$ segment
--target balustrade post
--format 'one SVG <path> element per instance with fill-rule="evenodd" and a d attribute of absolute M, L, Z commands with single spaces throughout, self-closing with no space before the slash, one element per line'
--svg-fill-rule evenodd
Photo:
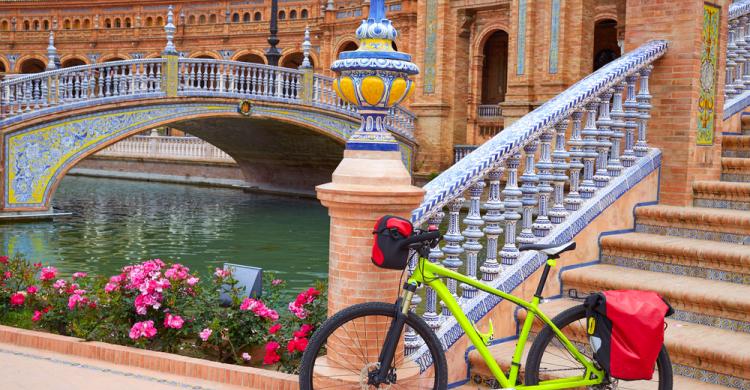
<path fill-rule="evenodd" d="M 623 166 L 620 160 L 621 142 L 624 136 L 623 131 L 626 125 L 624 120 L 625 114 L 623 107 L 623 95 L 624 85 L 620 83 L 614 86 L 613 106 L 610 114 L 611 118 L 611 136 L 612 146 L 610 150 L 610 156 L 607 168 L 609 176 L 614 177 L 619 176 L 623 168 Z"/>
<path fill-rule="evenodd" d="M 463 246 L 467 259 L 466 274 L 470 279 L 477 280 L 476 276 L 478 263 L 478 254 L 482 247 L 479 241 L 484 235 L 481 228 L 484 222 L 481 216 L 480 207 L 480 198 L 486 185 L 483 181 L 479 181 L 470 187 L 469 191 L 470 195 L 470 204 L 469 211 L 463 222 L 468 226 L 463 232 L 463 236 L 467 238 Z M 476 296 L 477 290 L 475 287 L 463 284 L 462 287 L 462 297 L 465 301 Z"/>
<path fill-rule="evenodd" d="M 428 286 L 425 293 L 425 311 L 423 315 L 423 318 L 428 325 L 434 330 L 438 329 L 442 323 L 442 318 L 437 311 L 437 296 L 435 291 Z M 445 256 L 438 243 L 435 247 L 431 248 L 428 258 L 431 263 L 437 263 Z M 446 214 L 442 212 L 437 212 L 428 219 L 428 224 L 437 228 L 441 223 Z"/>
<path fill-rule="evenodd" d="M 505 212 L 503 216 L 505 223 L 505 243 L 499 254 L 503 266 L 509 266 L 515 263 L 519 255 L 519 251 L 515 244 L 516 238 L 516 227 L 517 221 L 521 219 L 521 215 L 517 212 L 521 209 L 523 203 L 517 198 L 523 194 L 518 187 L 517 182 L 517 170 L 520 164 L 520 153 L 516 152 L 509 156 L 506 162 L 506 170 L 508 174 L 505 188 L 502 192 L 504 199 Z"/>
<path fill-rule="evenodd" d="M 564 201 L 566 210 L 575 211 L 579 209 L 583 200 L 579 192 L 580 178 L 581 170 L 585 167 L 581 160 L 585 155 L 583 148 L 584 143 L 581 137 L 581 124 L 583 115 L 583 111 L 577 111 L 572 114 L 572 123 L 571 138 L 569 142 L 571 146 L 570 157 L 570 190 Z"/>
<path fill-rule="evenodd" d="M 634 148 L 635 153 L 637 157 L 645 156 L 649 150 L 647 140 L 647 123 L 650 118 L 651 102 L 652 97 L 649 91 L 649 76 L 651 72 L 652 66 L 650 65 L 643 68 L 640 72 L 640 89 L 636 99 L 638 103 L 639 124 L 638 131 L 638 139 Z"/>
<path fill-rule="evenodd" d="M 599 112 L 599 117 L 597 121 L 598 130 L 597 133 L 597 146 L 598 156 L 596 162 L 597 166 L 595 174 L 593 179 L 597 188 L 601 188 L 606 186 L 610 179 L 607 169 L 609 152 L 612 144 L 609 140 L 610 136 L 610 127 L 612 123 L 610 116 L 610 101 L 613 95 L 611 91 L 607 91 L 600 95 Z"/>
<path fill-rule="evenodd" d="M 594 180 L 595 161 L 598 156 L 596 149 L 598 145 L 596 138 L 598 134 L 596 123 L 596 119 L 598 104 L 598 99 L 595 98 L 586 105 L 587 115 L 587 121 L 582 131 L 584 151 L 583 161 L 584 165 L 583 176 L 583 180 L 579 189 L 582 199 L 590 199 L 597 190 Z"/>
<path fill-rule="evenodd" d="M 744 68 L 743 66 L 742 78 L 743 90 L 750 90 L 750 18 L 746 15 L 742 17 L 741 22 L 743 27 L 744 35 L 744 40 L 746 44 L 745 49 Z"/>
<path fill-rule="evenodd" d="M 624 103 L 625 115 L 625 143 L 623 153 L 621 160 L 624 167 L 631 167 L 634 163 L 636 159 L 634 150 L 636 133 L 638 126 L 637 122 L 638 118 L 638 105 L 635 92 L 637 76 L 635 75 L 626 76 L 625 82 L 626 88 L 626 98 Z"/>
<path fill-rule="evenodd" d="M 537 165 L 539 173 L 538 175 L 540 180 L 538 188 L 539 190 L 539 197 L 538 214 L 536 219 L 532 226 L 532 230 L 537 237 L 545 237 L 553 227 L 548 216 L 550 196 L 554 190 L 550 184 L 554 177 L 552 173 L 553 164 L 551 158 L 551 141 L 553 137 L 549 130 L 544 130 L 540 136 L 540 142 L 541 146 L 540 159 Z"/>
<path fill-rule="evenodd" d="M 522 185 L 520 190 L 523 195 L 521 202 L 522 204 L 522 230 L 518 236 L 517 241 L 522 244 L 535 242 L 537 238 L 532 230 L 533 216 L 533 212 L 538 203 L 538 196 L 539 190 L 537 186 L 539 179 L 535 172 L 535 155 L 538 145 L 538 140 L 534 140 L 524 146 L 525 160 L 525 169 L 520 178 Z"/>
<path fill-rule="evenodd" d="M 488 196 L 486 203 L 484 205 L 487 211 L 483 217 L 485 224 L 484 232 L 487 238 L 486 255 L 485 261 L 480 268 L 482 275 L 482 280 L 486 282 L 494 280 L 498 275 L 500 271 L 500 266 L 497 261 L 498 249 L 498 239 L 503 230 L 500 225 L 504 220 L 504 205 L 500 198 L 500 182 L 503 172 L 503 168 L 496 168 L 487 173 L 487 178 L 489 183 Z"/>
<path fill-rule="evenodd" d="M 725 87 L 725 93 L 728 98 L 732 98 L 740 92 L 735 87 L 734 83 L 735 77 L 734 77 L 737 64 L 736 60 L 738 55 L 738 48 L 735 41 L 738 31 L 738 21 L 735 19 L 729 21 L 726 68 Z"/>
<path fill-rule="evenodd" d="M 162 58 L 165 58 L 166 62 L 162 74 L 162 79 L 161 84 L 163 92 L 165 92 L 168 97 L 176 97 L 178 92 L 178 70 L 179 54 L 176 49 L 173 42 L 174 35 L 176 28 L 173 22 L 173 12 L 171 4 L 168 8 L 167 23 L 164 28 L 165 32 L 166 32 L 167 42 L 165 49 L 162 54 Z"/>
<path fill-rule="evenodd" d="M 554 204 L 552 208 L 549 212 L 550 221 L 554 224 L 560 224 L 567 218 L 569 214 L 566 209 L 564 203 L 564 188 L 568 178 L 567 173 L 570 165 L 567 161 L 570 156 L 565 147 L 566 130 L 567 130 L 569 121 L 566 119 L 559 121 L 555 126 L 555 149 L 552 154 L 553 162 L 553 178 L 554 190 L 553 194 Z"/>
<path fill-rule="evenodd" d="M 734 85 L 738 93 L 742 93 L 745 91 L 744 76 L 746 70 L 748 58 L 747 58 L 750 53 L 750 42 L 745 41 L 745 32 L 746 24 L 748 19 L 746 15 L 739 18 L 735 39 L 735 44 L 737 47 L 737 57 L 736 59 L 737 67 L 735 71 Z"/>
<path fill-rule="evenodd" d="M 449 212 L 449 220 L 447 230 L 443 237 L 446 244 L 443 248 L 443 251 L 446 255 L 445 259 L 441 264 L 448 269 L 456 272 L 463 263 L 459 257 L 464 251 L 461 243 L 464 239 L 460 231 L 459 214 L 465 199 L 460 197 L 455 199 L 448 204 Z M 457 281 L 454 279 L 448 279 L 446 284 L 451 294 L 458 300 L 457 289 Z M 442 313 L 444 317 L 450 317 L 452 314 L 443 303 L 442 308 Z"/>

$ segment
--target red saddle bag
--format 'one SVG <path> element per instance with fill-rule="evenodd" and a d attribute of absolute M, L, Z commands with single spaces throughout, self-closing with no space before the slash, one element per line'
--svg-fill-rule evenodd
<path fill-rule="evenodd" d="M 597 293 L 588 296 L 584 304 L 587 310 L 587 331 L 596 361 L 614 378 L 625 380 L 651 380 L 654 373 L 655 364 L 664 341 L 665 318 L 674 312 L 670 305 L 655 292 L 631 290 L 617 290 Z"/>
<path fill-rule="evenodd" d="M 413 224 L 408 220 L 395 216 L 387 215 L 378 219 L 375 224 L 373 231 L 374 238 L 371 261 L 378 267 L 388 269 L 402 270 L 406 268 L 408 262 L 409 248 L 403 245 L 404 240 L 412 235 L 413 231 Z"/>

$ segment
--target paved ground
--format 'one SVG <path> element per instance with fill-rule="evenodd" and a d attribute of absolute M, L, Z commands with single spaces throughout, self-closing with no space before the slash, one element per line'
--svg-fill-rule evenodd
<path fill-rule="evenodd" d="M 241 387 L 223 385 L 191 378 L 166 375 L 161 373 L 129 367 L 118 366 L 96 361 L 0 343 L 0 387 L 4 390 L 77 390 L 85 389 L 130 390 L 136 389 L 161 390 L 189 389 L 202 390 L 214 389 L 229 390 L 237 390 Z"/>

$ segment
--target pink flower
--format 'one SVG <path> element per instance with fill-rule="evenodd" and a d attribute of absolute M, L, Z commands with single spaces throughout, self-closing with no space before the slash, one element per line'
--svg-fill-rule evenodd
<path fill-rule="evenodd" d="M 65 280 L 61 279 L 59 279 L 53 284 L 53 288 L 60 290 L 64 289 L 66 287 L 67 283 Z"/>
<path fill-rule="evenodd" d="M 57 270 L 55 267 L 49 266 L 48 267 L 42 268 L 40 275 L 40 280 L 45 281 L 51 280 L 55 278 L 57 275 Z"/>
<path fill-rule="evenodd" d="M 292 353 L 296 351 L 303 352 L 307 346 L 308 342 L 307 338 L 299 338 L 295 337 L 294 339 L 289 341 L 287 345 L 287 349 L 289 353 Z"/>
<path fill-rule="evenodd" d="M 262 301 L 250 298 L 245 298 L 240 306 L 240 310 L 245 311 L 253 311 L 253 313 L 262 318 L 267 319 L 274 321 L 278 320 L 279 317 L 276 311 L 268 308 Z"/>
<path fill-rule="evenodd" d="M 293 335 L 296 338 L 303 338 L 307 337 L 314 328 L 312 325 L 308 324 L 303 324 L 300 328 L 299 330 L 294 332 Z"/>
<path fill-rule="evenodd" d="M 220 268 L 216 268 L 214 274 L 217 277 L 221 279 L 225 278 L 231 275 L 231 271 L 229 270 L 225 270 Z"/>
<path fill-rule="evenodd" d="M 269 328 L 269 334 L 274 334 L 280 330 L 281 328 L 281 324 L 278 323 Z"/>
<path fill-rule="evenodd" d="M 190 286 L 192 287 L 198 283 L 200 279 L 196 277 L 191 277 L 187 279 L 186 283 Z"/>
<path fill-rule="evenodd" d="M 246 361 L 246 362 L 251 360 L 251 355 L 249 353 L 245 352 L 241 354 L 243 360 Z"/>
<path fill-rule="evenodd" d="M 164 321 L 164 325 L 166 328 L 181 329 L 184 323 L 184 322 L 183 318 L 177 315 L 167 314 Z"/>
<path fill-rule="evenodd" d="M 105 292 L 110 293 L 115 290 L 119 289 L 119 285 L 115 283 L 108 282 L 105 286 L 104 288 Z"/>
<path fill-rule="evenodd" d="M 212 334 L 212 330 L 208 328 L 204 328 L 199 334 L 200 337 L 203 342 L 207 341 Z"/>
<path fill-rule="evenodd" d="M 33 315 L 32 317 L 32 321 L 35 322 L 37 322 L 41 320 L 44 312 L 36 310 Z"/>
<path fill-rule="evenodd" d="M 273 286 L 275 286 L 279 285 L 284 282 L 283 281 L 282 279 L 275 279 L 271 282 Z"/>
<path fill-rule="evenodd" d="M 19 292 L 12 294 L 10 298 L 10 304 L 13 306 L 21 306 L 24 304 L 25 300 L 25 294 L 22 292 Z"/>
<path fill-rule="evenodd" d="M 32 286 L 28 286 L 26 290 L 28 294 L 30 294 L 32 295 L 37 293 L 38 291 L 38 287 L 34 285 L 30 285 Z"/>
<path fill-rule="evenodd" d="M 150 338 L 154 337 L 157 333 L 157 331 L 152 320 L 147 320 L 149 321 L 138 322 L 133 325 L 129 333 L 129 337 L 134 340 L 136 340 L 142 337 Z"/>
<path fill-rule="evenodd" d="M 295 302 L 290 302 L 288 306 L 288 308 L 296 317 L 300 319 L 304 319 L 307 317 L 307 313 L 305 309 L 300 306 L 296 305 Z"/>
<path fill-rule="evenodd" d="M 8 262 L 9 257 L 7 256 L 0 256 L 0 263 L 3 264 L 7 264 Z"/>
<path fill-rule="evenodd" d="M 260 301 L 253 299 L 249 298 L 245 298 L 241 304 L 240 309 L 240 310 L 244 311 L 253 310 L 257 307 Z"/>
<path fill-rule="evenodd" d="M 10 271 L 6 271 L 3 275 L 3 278 L 6 279 L 10 279 L 12 277 L 12 273 Z"/>
<path fill-rule="evenodd" d="M 280 356 L 277 351 L 280 347 L 279 343 L 274 341 L 270 341 L 265 347 L 266 353 L 263 360 L 263 365 L 269 365 L 274 364 L 280 361 Z"/>
<path fill-rule="evenodd" d="M 83 272 L 75 272 L 77 273 L 73 273 L 72 276 L 73 279 L 83 278 L 87 277 L 87 273 Z"/>
<path fill-rule="evenodd" d="M 88 298 L 87 298 L 81 294 L 86 292 L 84 290 L 76 290 L 76 292 L 69 297 L 68 302 L 68 307 L 70 311 L 77 307 L 84 306 L 89 302 Z"/>
<path fill-rule="evenodd" d="M 33 266 L 38 269 L 42 267 L 42 263 L 40 262 L 36 263 L 34 263 Z"/>

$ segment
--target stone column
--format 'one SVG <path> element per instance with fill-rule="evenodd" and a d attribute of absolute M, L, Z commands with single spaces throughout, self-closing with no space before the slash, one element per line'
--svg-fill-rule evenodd
<path fill-rule="evenodd" d="M 721 168 L 721 139 L 724 96 L 725 61 L 729 0 L 716 0 L 719 10 L 713 10 L 703 0 L 687 0 L 671 3 L 666 8 L 664 3 L 651 0 L 628 0 L 626 13 L 625 50 L 629 51 L 652 39 L 665 39 L 671 43 L 666 55 L 656 62 L 649 78 L 649 90 L 653 98 L 648 125 L 648 144 L 663 151 L 660 190 L 660 201 L 665 204 L 680 205 L 692 205 L 692 183 L 697 180 L 719 180 Z M 712 20 L 718 30 L 718 46 L 711 51 L 718 56 L 715 65 L 702 63 L 701 59 L 705 44 L 705 33 L 710 31 Z M 714 17 L 704 18 L 706 12 L 715 12 Z M 706 90 L 701 80 L 709 82 Z M 712 132 L 699 130 L 712 127 Z M 705 112 L 702 107 L 713 107 Z M 711 132 L 714 139 L 706 138 Z M 709 44 L 714 44 L 717 40 L 711 39 Z"/>

